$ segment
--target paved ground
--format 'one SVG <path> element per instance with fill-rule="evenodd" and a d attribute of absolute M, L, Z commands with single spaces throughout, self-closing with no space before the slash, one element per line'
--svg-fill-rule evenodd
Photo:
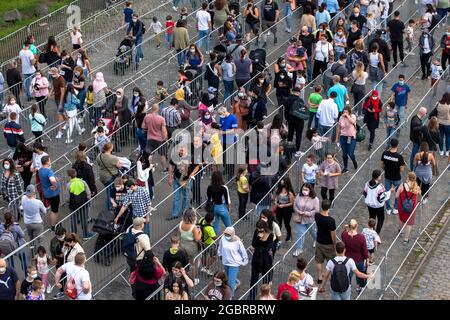
<path fill-rule="evenodd" d="M 404 298 L 407 300 L 450 300 L 450 275 L 448 272 L 448 263 L 450 260 L 450 252 L 448 249 L 450 246 L 450 229 L 447 227 L 442 238 L 441 238 L 431 254 L 429 255 L 428 260 L 422 268 L 417 279 L 415 280 L 406 297 Z"/>

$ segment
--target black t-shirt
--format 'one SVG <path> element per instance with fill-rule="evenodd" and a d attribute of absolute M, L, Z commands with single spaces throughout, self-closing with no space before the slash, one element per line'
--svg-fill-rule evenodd
<path fill-rule="evenodd" d="M 317 243 L 324 245 L 328 245 L 333 244 L 333 242 L 331 236 L 331 231 L 335 231 L 336 229 L 335 219 L 329 216 L 324 216 L 320 213 L 316 213 L 315 216 L 315 220 L 317 227 L 317 240 L 316 238 Z"/>
<path fill-rule="evenodd" d="M 73 83 L 78 86 L 79 86 L 81 82 L 84 82 L 83 87 L 80 89 L 76 89 L 79 90 L 84 90 L 86 87 L 86 83 L 85 78 L 83 74 L 81 74 L 78 76 L 77 77 L 74 73 L 73 79 Z"/>
<path fill-rule="evenodd" d="M 176 277 L 171 271 L 164 281 L 164 289 L 171 289 L 177 278 Z M 185 278 L 181 275 L 179 279 L 181 280 L 181 285 L 183 289 L 183 291 L 187 293 L 189 296 L 189 287 L 186 282 Z"/>
<path fill-rule="evenodd" d="M 403 41 L 403 31 L 405 28 L 405 26 L 403 22 L 399 20 L 395 19 L 390 21 L 389 21 L 387 25 L 389 29 L 391 42 L 392 41 L 399 42 L 399 41 Z"/>
<path fill-rule="evenodd" d="M 16 284 L 18 280 L 18 278 L 17 274 L 13 268 L 7 267 L 5 273 L 1 274 L 0 275 L 0 300 L 14 300 L 16 295 Z"/>
<path fill-rule="evenodd" d="M 110 197 L 116 202 L 119 207 L 122 206 L 123 203 L 127 194 L 127 191 L 124 187 L 123 189 L 118 191 L 114 186 L 111 190 Z"/>
<path fill-rule="evenodd" d="M 298 39 L 302 42 L 302 46 L 307 50 L 307 56 L 309 57 L 313 56 L 312 55 L 313 46 L 316 41 L 316 40 L 313 34 L 312 35 L 311 33 L 306 36 L 301 34 Z"/>
<path fill-rule="evenodd" d="M 32 290 L 32 283 L 35 280 L 41 280 L 41 278 L 39 277 L 37 277 L 31 282 L 29 282 L 26 278 L 22 281 L 20 289 L 20 293 L 23 295 L 25 295 L 29 294 Z"/>
<path fill-rule="evenodd" d="M 401 180 L 400 167 L 405 165 L 405 162 L 401 154 L 397 152 L 394 153 L 389 150 L 385 151 L 382 155 L 381 160 L 384 164 L 385 172 L 385 178 L 389 180 L 396 181 L 397 181 Z"/>
<path fill-rule="evenodd" d="M 218 187 L 210 185 L 207 189 L 207 196 L 209 200 L 213 200 L 214 204 L 220 205 L 221 204 L 229 204 L 230 202 L 229 195 L 229 191 L 227 187 L 225 186 L 220 186 Z"/>
<path fill-rule="evenodd" d="M 267 21 L 275 21 L 276 15 L 276 10 L 279 10 L 278 4 L 275 1 L 271 0 L 273 1 L 269 4 L 268 2 L 270 1 L 266 1 L 263 8 L 264 8 L 264 20 Z"/>
<path fill-rule="evenodd" d="M 170 165 L 174 166 L 174 177 L 178 180 L 184 181 L 188 180 L 190 175 L 198 165 L 194 163 L 194 159 L 193 155 L 189 156 L 186 156 L 182 158 L 177 159 L 177 160 L 176 164 L 173 160 L 170 160 Z"/>
<path fill-rule="evenodd" d="M 73 80 L 73 69 L 74 69 L 76 65 L 72 58 L 70 57 L 62 61 L 62 65 L 68 66 L 71 69 L 66 68 L 62 68 L 60 69 L 60 73 L 64 78 L 66 82 L 72 82 Z"/>
<path fill-rule="evenodd" d="M 349 49 L 354 48 L 354 42 L 359 39 L 361 38 L 362 33 L 361 29 L 359 29 L 355 32 L 354 32 L 351 30 L 349 30 L 348 35 L 348 41 L 347 41 Z"/>

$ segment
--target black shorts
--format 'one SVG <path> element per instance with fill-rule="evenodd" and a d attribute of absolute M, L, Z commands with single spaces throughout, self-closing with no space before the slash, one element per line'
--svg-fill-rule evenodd
<path fill-rule="evenodd" d="M 369 253 L 372 254 L 375 252 L 375 248 L 368 250 Z"/>
<path fill-rule="evenodd" d="M 162 156 L 166 154 L 166 150 L 167 146 L 165 145 L 161 147 L 161 146 L 164 142 L 159 141 L 155 140 L 147 140 L 146 149 L 146 153 L 147 151 L 150 155 L 151 154 L 156 150 L 157 150 L 157 153 Z"/>
<path fill-rule="evenodd" d="M 50 203 L 51 212 L 58 213 L 60 202 L 60 197 L 59 195 L 54 197 L 48 198 L 45 199 Z"/>

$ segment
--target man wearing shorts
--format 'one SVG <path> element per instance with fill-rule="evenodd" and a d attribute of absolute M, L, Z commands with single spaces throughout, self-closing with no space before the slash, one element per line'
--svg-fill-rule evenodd
<path fill-rule="evenodd" d="M 62 133 L 64 119 L 63 112 L 64 99 L 66 88 L 66 83 L 64 79 L 60 74 L 58 68 L 52 67 L 49 72 L 53 78 L 52 83 L 52 89 L 49 96 L 54 94 L 55 103 L 57 108 L 57 119 L 60 124 L 58 132 L 56 138 L 59 139 L 63 136 L 63 131 Z"/>
<path fill-rule="evenodd" d="M 158 114 L 159 110 L 158 104 L 153 104 L 150 112 L 145 117 L 142 124 L 142 128 L 147 132 L 147 137 L 146 152 L 148 152 L 151 156 L 156 149 L 161 158 L 161 162 L 162 166 L 164 172 L 168 172 L 165 152 L 166 146 L 160 147 L 167 139 L 168 135 L 166 127 L 166 122 L 164 118 Z"/>
<path fill-rule="evenodd" d="M 336 226 L 335 219 L 329 216 L 329 210 L 331 206 L 331 201 L 325 198 L 322 202 L 322 211 L 319 213 L 315 213 L 315 220 L 317 228 L 316 248 L 315 253 L 315 259 L 317 268 L 318 282 L 319 287 L 322 282 L 322 270 L 324 261 L 327 260 L 328 261 L 332 259 L 336 256 L 335 248 L 336 240 Z"/>
<path fill-rule="evenodd" d="M 51 168 L 51 162 L 49 156 L 44 156 L 41 160 L 42 166 L 39 170 L 39 177 L 45 199 L 50 203 L 51 212 L 50 217 L 52 229 L 54 231 L 58 216 L 57 216 L 59 208 L 60 200 L 60 184 L 57 180 L 54 173 Z"/>
<path fill-rule="evenodd" d="M 278 3 L 273 0 L 266 0 L 262 5 L 262 28 L 263 32 L 270 28 L 270 30 L 274 35 L 274 45 L 277 41 L 276 33 L 277 29 L 275 25 L 278 20 L 279 20 L 280 12 L 279 8 Z M 264 40 L 263 48 L 266 48 L 267 44 L 267 40 L 268 32 L 263 33 L 263 42 Z"/>

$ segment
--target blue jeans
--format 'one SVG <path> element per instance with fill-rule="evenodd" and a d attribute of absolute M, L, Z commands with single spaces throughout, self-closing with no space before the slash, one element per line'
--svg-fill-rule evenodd
<path fill-rule="evenodd" d="M 112 207 L 111 206 L 110 200 L 111 196 L 111 188 L 115 187 L 112 185 L 113 181 L 114 183 L 115 177 L 111 177 L 111 179 L 107 181 L 104 185 L 106 188 L 106 206 L 107 210 L 111 210 Z M 108 185 L 110 185 L 111 183 L 111 186 Z"/>
<path fill-rule="evenodd" d="M 220 236 L 220 229 L 219 225 L 220 223 L 219 218 L 221 219 L 225 226 L 226 227 L 232 226 L 231 219 L 228 209 L 228 206 L 225 204 L 221 204 L 219 205 L 215 204 L 214 207 L 214 213 L 215 217 L 214 222 L 214 229 L 216 234 Z"/>
<path fill-rule="evenodd" d="M 335 292 L 331 290 L 332 300 L 350 300 L 351 296 L 351 287 L 349 287 L 346 292 L 341 293 Z"/>
<path fill-rule="evenodd" d="M 292 11 L 291 8 L 290 3 L 286 2 L 284 6 L 284 15 L 286 18 L 286 28 L 290 30 L 291 30 Z"/>
<path fill-rule="evenodd" d="M 169 44 L 170 49 L 173 45 L 173 34 L 167 34 L 166 37 L 167 42 L 169 43 Z"/>
<path fill-rule="evenodd" d="M 228 279 L 228 283 L 232 291 L 232 298 L 234 295 L 236 285 L 236 281 L 238 277 L 239 270 L 239 266 L 228 266 L 224 265 L 224 270 L 226 274 Z"/>
<path fill-rule="evenodd" d="M 84 110 L 84 106 L 86 98 L 86 86 L 83 90 L 79 90 L 78 92 L 78 96 L 77 96 L 80 101 L 80 104 L 78 110 L 80 111 Z"/>
<path fill-rule="evenodd" d="M 393 185 L 395 189 L 396 192 L 401 183 L 401 180 L 396 181 L 388 179 L 385 179 L 385 187 L 386 191 L 389 191 Z M 391 206 L 390 199 L 387 199 L 385 203 L 386 205 L 386 210 L 390 210 L 392 209 Z M 397 199 L 394 194 L 395 201 L 394 204 L 394 208 L 398 210 L 398 206 Z"/>
<path fill-rule="evenodd" d="M 208 30 L 199 30 L 198 33 L 198 40 L 197 45 L 200 51 L 202 48 L 203 42 L 205 39 L 206 47 L 205 51 L 209 51 L 209 35 L 210 31 Z"/>
<path fill-rule="evenodd" d="M 142 45 L 143 37 L 141 36 L 142 37 L 137 37 L 135 41 L 136 54 L 135 58 L 136 68 L 137 68 L 140 62 L 140 60 L 142 60 L 144 56 L 142 49 Z"/>
<path fill-rule="evenodd" d="M 387 137 L 388 139 L 387 144 L 388 148 L 390 146 L 390 142 L 392 138 L 392 136 L 394 132 L 397 129 L 394 127 L 387 127 L 386 130 Z"/>
<path fill-rule="evenodd" d="M 399 126 L 404 120 L 404 118 L 406 106 L 397 106 L 398 113 L 399 119 Z"/>
<path fill-rule="evenodd" d="M 439 127 L 439 134 L 440 132 L 439 139 L 439 147 L 440 151 L 450 151 L 450 125 L 444 125 L 440 124 Z M 444 138 L 446 143 L 445 144 L 445 149 L 444 146 Z"/>
<path fill-rule="evenodd" d="M 235 81 L 223 80 L 224 88 L 224 101 L 230 96 L 231 96 L 233 92 L 234 82 Z"/>
<path fill-rule="evenodd" d="M 173 6 L 176 7 L 177 7 L 180 1 L 181 0 L 172 0 Z"/>
<path fill-rule="evenodd" d="M 313 74 L 311 59 L 309 56 L 306 61 L 307 69 L 307 81 L 310 82 L 312 81 L 312 74 Z"/>
<path fill-rule="evenodd" d="M 179 67 L 182 67 L 184 65 L 185 59 L 185 50 L 183 49 L 177 49 L 177 60 Z"/>
<path fill-rule="evenodd" d="M 310 226 L 314 223 L 304 224 L 297 223 L 295 229 L 296 227 L 297 239 L 297 250 L 302 251 L 303 251 L 304 241 L 305 237 L 304 235 Z M 316 240 L 316 226 L 314 225 L 310 230 L 310 234 L 311 234 L 314 240 Z"/>
<path fill-rule="evenodd" d="M 361 272 L 364 273 L 365 273 L 366 269 L 365 270 L 365 265 L 364 260 L 357 263 L 356 264 L 357 269 Z M 365 286 L 366 282 L 364 279 L 359 279 L 361 278 L 356 277 L 356 281 L 359 287 L 362 288 Z M 353 275 L 354 274 L 353 271 L 350 271 L 349 276 L 350 283 L 351 283 Z"/>
<path fill-rule="evenodd" d="M 420 148 L 419 144 L 413 143 L 413 145 L 410 158 L 410 171 L 414 171 L 414 160 L 415 156 L 418 152 Z"/>
<path fill-rule="evenodd" d="M 371 80 L 372 88 L 373 90 L 377 90 L 379 92 L 379 96 L 381 96 L 382 91 L 383 87 L 383 82 L 381 81 L 375 81 Z"/>
<path fill-rule="evenodd" d="M 192 183 L 189 181 L 188 185 L 183 188 L 180 187 L 181 186 L 180 182 L 176 179 L 174 179 L 173 186 L 174 191 L 177 190 L 173 195 L 173 204 L 172 217 L 176 218 L 180 216 L 182 212 L 188 208 L 190 204 L 190 191 Z"/>
<path fill-rule="evenodd" d="M 24 74 L 24 79 L 25 91 L 27 99 L 31 99 L 30 86 L 32 78 L 31 78 L 34 74 L 34 73 L 32 74 Z"/>
<path fill-rule="evenodd" d="M 146 147 L 147 139 L 147 134 L 144 130 L 140 128 L 136 128 L 136 134 L 139 144 L 141 152 L 142 151 L 144 151 Z"/>
<path fill-rule="evenodd" d="M 347 143 L 349 138 L 349 137 L 344 136 L 340 136 L 340 144 L 342 149 L 344 169 L 348 169 L 348 158 L 350 157 L 354 163 L 356 163 L 356 159 L 354 154 L 356 145 L 356 139 L 351 137 L 350 139 L 350 143 Z"/>

